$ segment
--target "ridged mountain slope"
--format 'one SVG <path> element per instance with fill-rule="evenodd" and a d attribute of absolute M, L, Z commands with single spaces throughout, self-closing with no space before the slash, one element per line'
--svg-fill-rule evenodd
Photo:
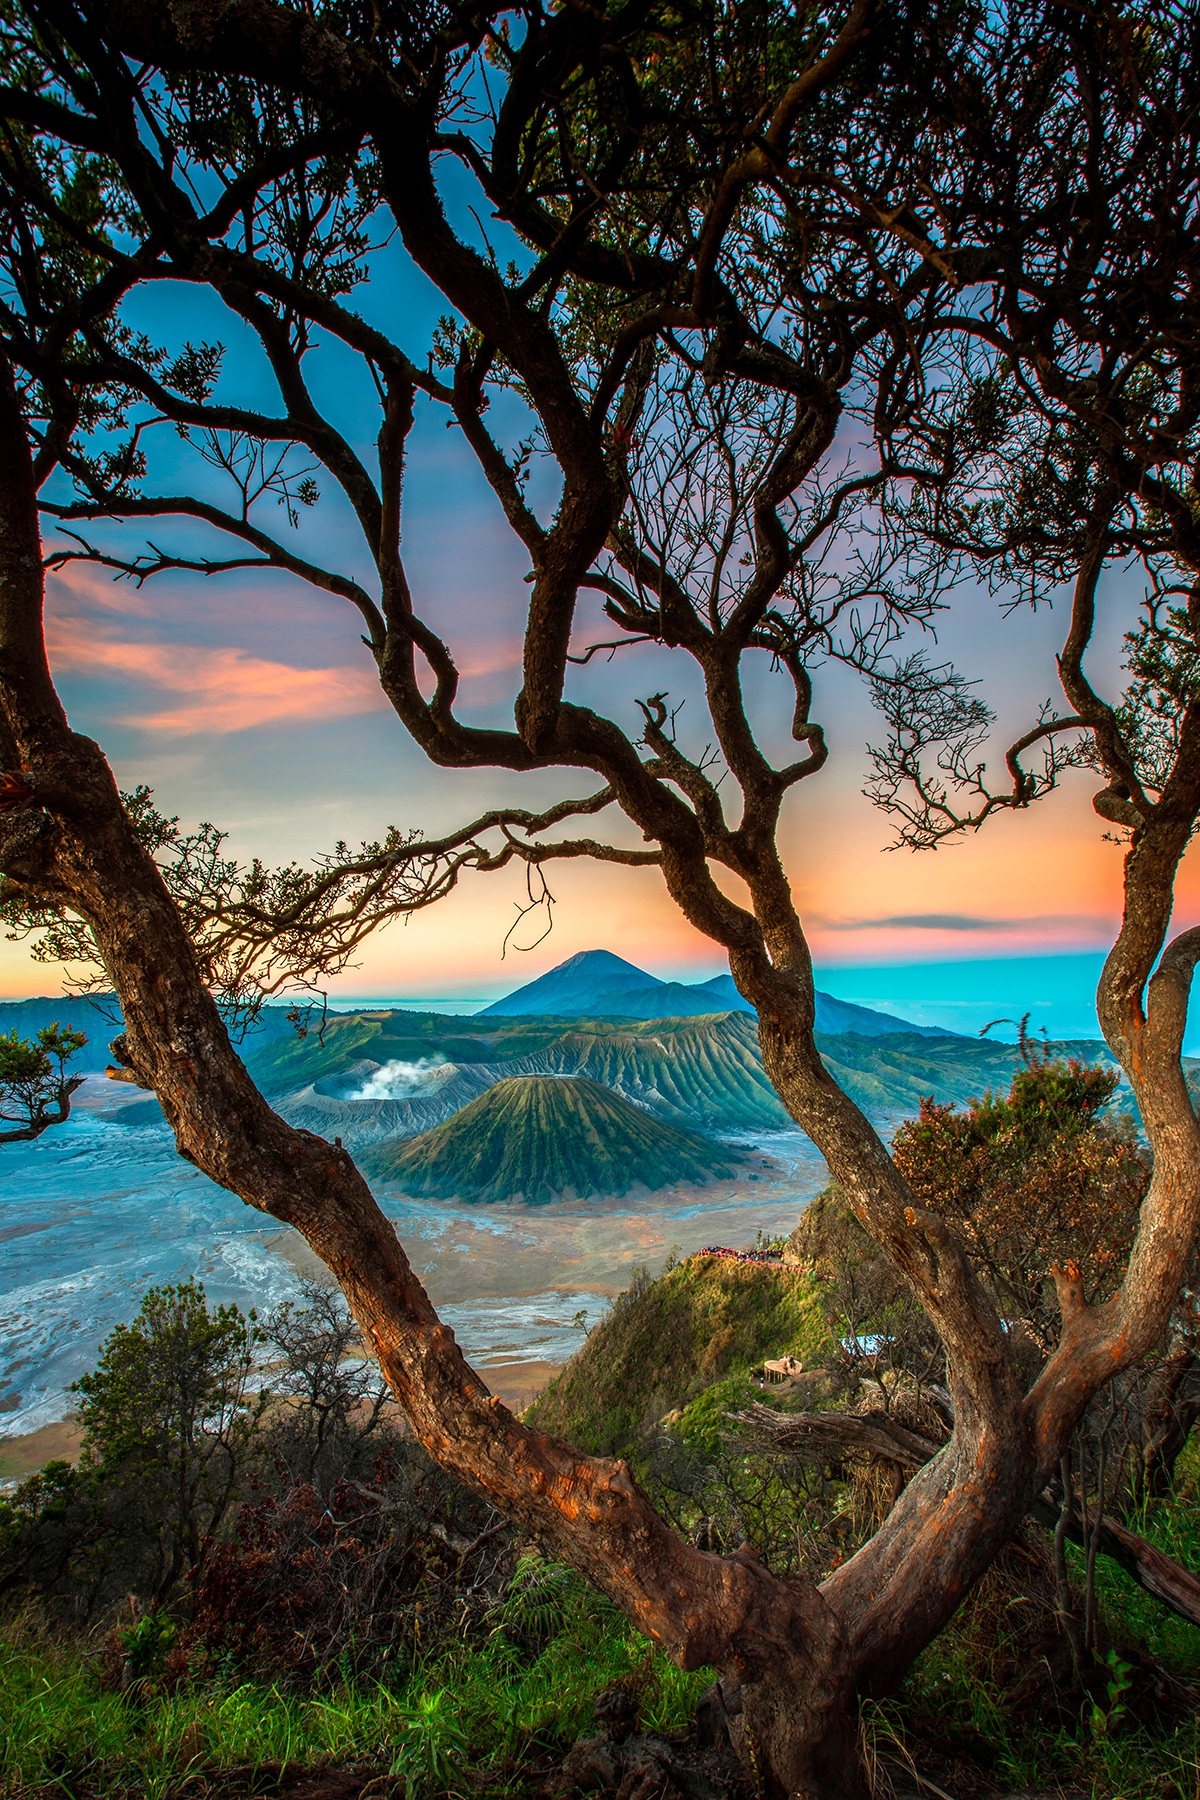
<path fill-rule="evenodd" d="M 443 1124 L 403 1144 L 379 1146 L 364 1159 L 368 1172 L 397 1181 L 408 1193 L 478 1201 L 517 1200 L 539 1203 L 566 1197 L 619 1196 L 638 1186 L 651 1190 L 682 1182 L 699 1182 L 735 1173 L 738 1157 L 718 1144 L 654 1118 L 597 1081 L 540 1075 L 504 1078 Z"/>
<path fill-rule="evenodd" d="M 646 1022 L 487 1020 L 394 1012 L 343 1016 L 329 1022 L 322 1045 L 315 1036 L 265 1045 L 250 1056 L 252 1070 L 291 1121 L 327 1136 L 340 1135 L 355 1152 L 386 1138 L 408 1137 L 436 1126 L 479 1094 L 507 1076 L 549 1074 L 594 1079 L 674 1125 L 754 1133 L 791 1129 L 791 1121 L 764 1073 L 754 1017 L 743 1013 Z M 1020 1055 L 1015 1045 L 957 1037 L 848 1034 L 817 1039 L 826 1064 L 855 1100 L 882 1123 L 913 1113 L 924 1094 L 957 1105 L 991 1087 L 1007 1086 Z M 393 1061 L 430 1066 L 429 1079 L 398 1097 L 368 1101 L 354 1097 L 365 1079 Z M 1053 1045 L 1058 1054 L 1107 1058 L 1103 1044 L 1088 1041 Z"/>
<path fill-rule="evenodd" d="M 669 1118 L 712 1128 L 785 1129 L 791 1124 L 763 1069 L 754 1019 L 742 1013 L 673 1022 L 655 1027 L 599 1029 L 586 1027 L 567 1032 L 532 1060 L 556 1072 L 585 1075 Z"/>

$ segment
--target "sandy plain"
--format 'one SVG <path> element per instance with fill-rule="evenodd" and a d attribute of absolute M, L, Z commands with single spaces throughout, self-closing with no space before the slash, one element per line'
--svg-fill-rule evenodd
<path fill-rule="evenodd" d="M 537 1206 L 414 1199 L 383 1183 L 376 1191 L 415 1269 L 484 1381 L 511 1407 L 526 1406 L 578 1346 L 640 1264 L 656 1275 L 671 1253 L 683 1258 L 713 1242 L 748 1248 L 759 1231 L 769 1237 L 788 1233 L 827 1177 L 824 1163 L 807 1138 L 788 1132 L 743 1145 L 749 1159 L 735 1180 Z M 328 1273 L 295 1230 L 261 1222 L 174 1157 L 163 1129 L 95 1134 L 85 1115 L 10 1184 L 5 1252 L 26 1256 L 9 1299 L 14 1386 L 26 1387 L 57 1351 L 58 1394 L 90 1361 L 113 1317 L 131 1317 L 150 1282 L 198 1273 L 214 1297 L 263 1308 L 298 1293 L 297 1277 L 328 1282 Z M 78 1434 L 67 1419 L 12 1420 L 9 1434 L 0 1415 L 0 1479 L 11 1479 L 78 1449 Z"/>

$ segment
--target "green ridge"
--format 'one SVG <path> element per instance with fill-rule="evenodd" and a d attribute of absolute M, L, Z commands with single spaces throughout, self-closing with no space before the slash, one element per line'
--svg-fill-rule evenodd
<path fill-rule="evenodd" d="M 548 1073 L 589 1077 L 638 1101 L 660 1117 L 679 1124 L 751 1131 L 792 1129 L 791 1121 L 764 1073 L 754 1019 L 745 1014 L 721 1013 L 694 1018 L 623 1022 L 526 1019 L 505 1022 L 396 1011 L 340 1016 L 327 1022 L 323 1040 L 314 1031 L 303 1041 L 292 1037 L 252 1047 L 247 1058 L 255 1076 L 269 1093 L 291 1092 L 318 1078 L 340 1075 L 362 1059 L 377 1061 L 435 1059 L 521 1075 Z M 909 1115 L 926 1093 L 945 1103 L 960 1105 L 990 1087 L 1007 1087 L 1019 1057 L 1017 1046 L 993 1041 L 896 1034 L 882 1038 L 820 1036 L 817 1042 L 827 1066 L 852 1097 L 874 1115 Z M 1057 1054 L 1107 1057 L 1103 1044 L 1094 1041 L 1053 1045 Z"/>
<path fill-rule="evenodd" d="M 829 1340 L 814 1277 L 798 1269 L 697 1255 L 652 1282 L 637 1283 L 588 1335 L 586 1342 L 525 1415 L 531 1422 L 590 1453 L 625 1455 L 668 1413 L 683 1411 L 678 1427 L 687 1435 L 703 1439 L 721 1426 L 723 1410 L 747 1383 L 750 1369 L 767 1357 L 795 1353 L 810 1367 L 819 1360 Z"/>
<path fill-rule="evenodd" d="M 661 1122 L 595 1080 L 522 1075 L 503 1079 L 444 1123 L 404 1143 L 381 1145 L 363 1159 L 369 1173 L 398 1181 L 409 1193 L 481 1201 L 517 1199 L 538 1203 L 566 1196 L 621 1195 L 638 1185 L 650 1189 L 734 1174 L 739 1155 L 695 1133 Z"/>
<path fill-rule="evenodd" d="M 749 1129 L 790 1129 L 792 1124 L 763 1069 L 755 1021 L 744 1014 L 723 1014 L 613 1028 L 583 1026 L 563 1033 L 544 1053 L 544 1060 L 558 1071 L 584 1074 L 610 1087 L 619 1087 L 670 1118 L 719 1127 Z"/>
<path fill-rule="evenodd" d="M 476 1024 L 474 1020 L 441 1014 L 424 1014 L 393 1010 L 335 1015 L 328 1020 L 322 1032 L 311 1030 L 303 1039 L 294 1035 L 261 1045 L 251 1040 L 245 1058 L 256 1081 L 270 1094 L 295 1090 L 315 1080 L 342 1074 L 363 1058 L 383 1064 L 393 1060 L 419 1061 L 424 1058 L 466 1063 L 497 1063 L 536 1054 L 563 1037 L 561 1022 L 519 1021 L 500 1031 L 494 1022 Z"/>

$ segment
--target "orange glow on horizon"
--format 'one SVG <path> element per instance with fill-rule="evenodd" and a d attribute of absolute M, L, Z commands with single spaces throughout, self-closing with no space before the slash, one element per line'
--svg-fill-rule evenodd
<path fill-rule="evenodd" d="M 441 830 L 507 798 L 527 805 L 523 783 L 492 770 L 457 777 L 431 770 L 405 743 L 397 722 L 378 725 L 380 754 L 360 748 L 321 786 L 320 771 L 339 751 L 331 723 L 388 712 L 367 650 L 349 651 L 341 622 L 326 638 L 323 612 L 305 615 L 289 636 L 281 602 L 227 591 L 214 624 L 234 632 L 239 616 L 257 620 L 258 637 L 246 643 L 180 643 L 172 632 L 193 627 L 187 607 L 161 610 L 149 593 L 74 567 L 53 577 L 47 636 L 53 664 L 85 696 L 78 727 L 102 738 L 105 725 L 132 725 L 158 738 L 117 763 L 123 786 L 148 779 L 165 810 L 231 825 L 231 851 L 304 860 L 338 836 L 378 835 L 389 819 Z M 931 853 L 888 852 L 891 829 L 862 795 L 861 722 L 847 703 L 840 736 L 847 747 L 793 797 L 780 843 L 815 959 L 827 964 L 947 961 L 1107 948 L 1119 925 L 1122 853 L 1090 806 L 1091 777 L 1069 774 L 1060 791 L 1026 812 L 997 814 L 983 830 Z M 557 900 L 552 934 L 525 954 L 501 946 L 525 893 L 520 871 L 467 880 L 447 901 L 377 933 L 361 950 L 361 963 L 330 984 L 343 995 L 488 996 L 509 992 L 580 950 L 605 947 L 660 976 L 695 980 L 725 967 L 721 950 L 686 923 L 656 872 L 572 861 L 547 872 Z M 61 972 L 30 961 L 27 944 L 0 943 L 0 995 L 57 992 Z M 463 672 L 487 691 L 518 666 L 514 645 L 486 636 L 486 625 L 469 637 Z M 1180 926 L 1200 919 L 1200 866 L 1193 851 L 1180 872 L 1176 913 Z M 252 751 L 221 746 L 250 728 L 275 731 Z M 276 644 L 312 654 L 320 666 L 294 666 L 273 653 Z M 90 675 L 124 680 L 94 701 L 84 685 Z M 543 916 L 523 924 L 514 942 L 532 942 L 546 921 Z M 718 876 L 736 898 L 738 884 Z"/>
<path fill-rule="evenodd" d="M 1108 948 L 1118 925 L 1121 875 L 1121 849 L 1106 842 L 1084 794 L 1062 793 L 1028 816 L 1002 818 L 976 837 L 935 854 L 885 853 L 886 829 L 861 801 L 861 816 L 819 833 L 810 817 L 803 837 L 821 841 L 818 867 L 789 832 L 789 866 L 816 961 L 827 964 L 946 961 Z M 572 862 L 547 872 L 556 900 L 553 932 L 525 954 L 517 946 L 536 940 L 545 923 L 544 913 L 530 918 L 502 957 L 503 938 L 526 894 L 518 871 L 467 879 L 445 902 L 381 930 L 361 951 L 359 965 L 330 983 L 334 994 L 490 997 L 510 991 L 583 949 L 606 948 L 661 977 L 698 980 L 725 967 L 722 951 L 688 924 L 669 897 L 656 871 Z M 12 997 L 59 991 L 60 971 L 29 961 L 27 946 L 5 943 L 0 950 L 0 993 Z M 1192 854 L 1180 874 L 1176 929 L 1200 917 L 1200 867 Z M 835 794 L 820 809 L 837 810 Z"/>

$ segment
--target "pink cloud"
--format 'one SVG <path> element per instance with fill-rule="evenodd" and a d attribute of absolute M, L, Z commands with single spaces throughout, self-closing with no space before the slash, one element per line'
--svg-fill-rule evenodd
<path fill-rule="evenodd" d="M 124 634 L 147 629 L 140 622 L 151 616 L 169 631 L 178 609 L 146 589 L 113 581 L 82 563 L 53 573 L 47 583 L 53 602 L 47 616 L 47 641 L 54 669 L 79 676 L 109 671 L 171 695 L 174 703 L 114 715 L 121 723 L 175 733 L 206 732 L 224 734 L 282 720 L 346 716 L 387 707 L 371 666 L 332 664 L 301 668 L 233 646 L 200 646 L 166 640 L 135 641 Z M 451 643 L 464 685 L 462 701 L 468 705 L 492 704 L 506 696 L 520 672 L 521 643 L 475 632 L 461 644 Z M 218 596 L 231 630 L 236 630 L 239 599 L 230 588 Z M 322 635 L 307 618 L 298 625 L 298 640 L 313 650 Z M 417 657 L 418 683 L 430 695 L 436 682 L 421 657 Z M 261 614 L 265 599 L 256 593 L 253 607 Z"/>
<path fill-rule="evenodd" d="M 46 578 L 46 594 L 52 606 L 72 608 L 84 605 L 118 616 L 143 617 L 156 616 L 161 610 L 161 602 L 150 586 L 115 577 L 105 570 L 81 562 L 67 564 L 48 572 Z"/>
<path fill-rule="evenodd" d="M 154 706 L 120 715 L 120 722 L 167 732 L 224 734 L 283 721 L 338 717 L 385 708 L 387 703 L 370 669 L 350 667 L 299 668 L 235 649 L 120 641 L 97 631 L 62 630 L 56 621 L 47 635 L 51 661 L 56 670 L 87 674 L 106 669 L 170 694 L 171 702 L 155 710 Z"/>

